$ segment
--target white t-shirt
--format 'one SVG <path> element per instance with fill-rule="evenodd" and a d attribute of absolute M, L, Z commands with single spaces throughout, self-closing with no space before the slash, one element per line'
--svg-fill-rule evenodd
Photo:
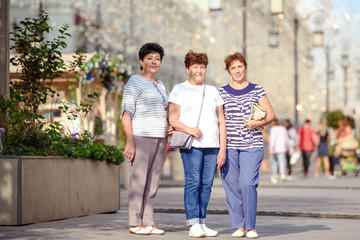
<path fill-rule="evenodd" d="M 224 103 L 217 90 L 214 86 L 205 85 L 205 93 L 203 106 L 198 127 L 202 132 L 200 140 L 194 139 L 192 146 L 199 148 L 219 148 L 219 134 L 218 119 L 216 113 L 217 107 L 223 105 Z M 204 85 L 198 86 L 190 84 L 187 80 L 183 83 L 175 85 L 169 96 L 169 101 L 180 106 L 180 113 L 179 120 L 184 124 L 190 127 L 196 127 L 202 102 Z"/>

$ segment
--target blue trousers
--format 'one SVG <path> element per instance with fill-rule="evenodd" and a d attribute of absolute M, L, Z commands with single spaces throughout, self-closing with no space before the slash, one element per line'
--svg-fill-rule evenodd
<path fill-rule="evenodd" d="M 258 185 L 259 175 L 259 169 L 264 155 L 263 148 L 253 148 L 251 149 L 238 150 L 232 149 L 227 149 L 227 158 L 226 162 L 221 169 L 221 176 L 226 195 L 230 219 L 231 228 L 235 229 L 240 228 L 246 228 L 246 230 L 250 230 L 255 229 L 257 204 L 257 191 L 256 189 Z"/>
<path fill-rule="evenodd" d="M 196 148 L 192 147 L 190 150 L 180 150 L 182 160 L 184 169 L 185 177 L 184 201 L 186 216 L 186 221 L 189 226 L 197 223 L 204 224 L 205 222 L 207 205 L 209 201 L 214 177 L 217 164 L 217 160 L 218 148 Z"/>
<path fill-rule="evenodd" d="M 286 152 L 282 153 L 274 153 L 272 157 L 272 175 L 277 175 L 278 171 L 281 174 L 285 174 L 286 170 Z"/>

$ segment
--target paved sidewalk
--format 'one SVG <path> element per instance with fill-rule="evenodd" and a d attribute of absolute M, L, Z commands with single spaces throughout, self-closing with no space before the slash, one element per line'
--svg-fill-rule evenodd
<path fill-rule="evenodd" d="M 296 213 L 293 217 L 286 216 L 285 212 L 336 214 L 360 214 L 360 178 L 351 177 L 329 180 L 324 177 L 316 178 L 312 177 L 304 178 L 298 175 L 291 181 L 274 185 L 270 183 L 268 174 L 261 176 L 258 190 L 259 194 L 257 224 L 256 228 L 261 239 L 283 239 L 300 240 L 305 239 L 334 240 L 343 239 L 347 240 L 360 239 L 360 219 L 349 219 L 345 217 L 341 219 L 332 218 L 331 216 L 310 214 L 308 218 Z M 101 214 L 22 226 L 0 226 L 0 239 L 24 239 L 28 240 L 39 239 L 149 239 L 172 239 L 176 240 L 185 239 L 191 239 L 188 235 L 188 228 L 185 224 L 185 214 L 181 211 L 172 214 L 173 209 L 183 209 L 183 183 L 164 180 L 158 192 L 155 204 L 156 208 L 155 219 L 156 225 L 166 231 L 165 236 L 138 236 L 129 233 L 128 221 L 127 190 L 121 189 L 121 209 L 118 213 L 106 214 Z M 207 217 L 207 225 L 219 232 L 219 236 L 213 239 L 232 239 L 228 214 L 214 214 L 210 213 Z M 208 209 L 227 211 L 225 195 L 220 179 L 216 177 Z M 270 212 L 271 217 L 261 213 L 261 211 Z M 165 209 L 165 213 L 159 212 Z"/>
<path fill-rule="evenodd" d="M 151 240 L 160 239 L 170 239 L 174 240 L 191 239 L 188 235 L 188 227 L 184 225 L 185 214 L 179 214 L 159 213 L 155 214 L 155 220 L 157 223 L 157 227 L 164 229 L 167 233 L 162 236 L 138 236 L 129 233 L 129 229 L 127 225 L 128 215 L 128 211 L 121 211 L 114 214 L 101 214 L 64 220 L 13 227 L 0 227 L 0 239 L 22 239 L 26 240 L 65 239 L 114 239 L 118 240 L 135 239 L 147 239 Z M 274 239 L 285 239 L 298 240 L 307 239 L 330 240 L 349 240 L 360 239 L 360 231 L 359 227 L 360 220 L 307 218 L 287 217 L 259 216 L 257 219 L 257 230 L 261 239 L 267 240 Z M 227 215 L 210 215 L 206 218 L 208 226 L 219 231 L 219 236 L 213 239 L 233 239 L 231 235 L 233 231 L 229 227 L 229 219 Z"/>

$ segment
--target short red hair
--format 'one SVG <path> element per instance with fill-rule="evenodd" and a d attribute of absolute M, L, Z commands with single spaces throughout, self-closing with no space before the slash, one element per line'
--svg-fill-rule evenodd
<path fill-rule="evenodd" d="M 184 64 L 185 62 L 185 67 L 188 69 L 191 65 L 196 64 L 204 64 L 206 68 L 208 64 L 208 58 L 207 54 L 203 53 L 198 53 L 190 50 L 186 55 L 185 57 Z"/>
<path fill-rule="evenodd" d="M 244 64 L 244 65 L 247 70 L 247 64 L 246 59 L 244 55 L 238 52 L 234 52 L 236 53 L 227 56 L 224 61 L 226 65 L 226 70 L 229 70 L 230 65 L 235 61 L 237 60 Z"/>

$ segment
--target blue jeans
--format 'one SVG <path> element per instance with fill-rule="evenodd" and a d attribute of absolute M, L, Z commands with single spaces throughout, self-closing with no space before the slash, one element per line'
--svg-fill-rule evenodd
<path fill-rule="evenodd" d="M 204 224 L 205 222 L 207 205 L 209 201 L 214 177 L 217 164 L 217 156 L 219 149 L 217 148 L 195 148 L 193 147 L 189 150 L 180 150 L 182 160 L 184 169 L 185 177 L 184 201 L 186 216 L 186 221 L 189 226 L 197 223 Z"/>
<path fill-rule="evenodd" d="M 259 175 L 259 169 L 264 155 L 263 148 L 253 148 L 251 149 L 238 150 L 232 149 L 227 149 L 227 160 L 221 169 L 221 175 L 224 188 L 226 195 L 230 219 L 231 228 L 235 229 L 240 228 L 246 228 L 246 230 L 250 230 L 255 229 L 257 204 L 257 191 L 256 189 L 258 185 Z"/>

